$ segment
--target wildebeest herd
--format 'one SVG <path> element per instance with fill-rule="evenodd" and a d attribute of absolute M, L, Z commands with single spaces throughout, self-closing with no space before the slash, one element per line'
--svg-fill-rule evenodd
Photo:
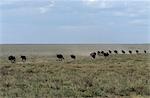
<path fill-rule="evenodd" d="M 96 57 L 97 56 L 104 56 L 106 58 L 107 57 L 114 52 L 114 54 L 116 54 L 120 53 L 116 50 L 113 51 L 109 50 L 107 52 L 103 51 L 91 52 L 90 55 L 94 60 Z M 11 54 L 8 58 L 8 59 L 11 63 L 15 63 L 16 61 L 16 57 L 12 55 Z M 65 59 L 63 55 L 61 54 L 56 54 L 56 56 L 59 62 L 60 61 L 61 61 Z M 28 57 L 21 55 L 23 56 L 20 56 L 22 62 L 26 62 L 27 58 Z M 71 59 L 75 60 L 76 58 L 77 57 L 73 54 L 70 55 Z M 122 50 L 121 51 L 122 55 L 123 54 L 127 53 L 126 51 Z M 134 52 L 130 50 L 127 52 L 130 54 L 132 54 Z M 135 50 L 135 53 L 138 54 L 140 53 L 139 50 Z M 143 53 L 145 53 L 146 55 L 147 51 L 145 49 Z"/>
<path fill-rule="evenodd" d="M 64 56 L 62 54 L 58 54 L 56 55 L 59 61 L 60 61 L 64 60 Z M 72 54 L 71 53 L 70 57 L 75 60 L 76 58 L 76 56 Z"/>
<path fill-rule="evenodd" d="M 11 55 L 11 56 L 8 57 L 8 60 L 12 62 L 10 63 L 15 63 L 16 61 L 16 57 Z M 27 56 L 20 56 L 20 57 L 23 63 L 24 62 L 25 62 L 27 58 L 25 57 Z"/>

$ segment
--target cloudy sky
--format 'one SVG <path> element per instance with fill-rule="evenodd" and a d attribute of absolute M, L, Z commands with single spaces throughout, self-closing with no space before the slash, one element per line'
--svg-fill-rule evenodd
<path fill-rule="evenodd" d="M 57 44 L 64 43 L 150 43 L 150 0 L 0 0 L 0 43 L 4 44 L 17 43 L 31 43 L 31 44 L 35 43 L 54 44 L 59 43 Z"/>

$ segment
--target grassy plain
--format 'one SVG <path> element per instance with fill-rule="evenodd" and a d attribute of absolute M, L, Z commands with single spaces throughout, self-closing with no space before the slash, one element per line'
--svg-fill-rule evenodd
<path fill-rule="evenodd" d="M 91 97 L 106 98 L 104 97 L 113 98 L 149 98 L 150 96 L 150 59 L 149 61 L 150 54 L 131 54 L 133 55 L 127 54 L 113 54 L 106 58 L 102 57 L 98 57 L 94 60 L 87 56 L 77 55 L 77 59 L 73 60 L 67 55 L 65 55 L 65 60 L 61 62 L 56 60 L 56 56 L 40 55 L 29 55 L 26 63 L 22 63 L 18 55 L 17 57 L 17 61 L 15 64 L 11 64 L 7 59 L 7 56 L 1 56 L 0 59 L 0 98 L 55 98 L 78 97 L 76 98 L 85 97 Z"/>

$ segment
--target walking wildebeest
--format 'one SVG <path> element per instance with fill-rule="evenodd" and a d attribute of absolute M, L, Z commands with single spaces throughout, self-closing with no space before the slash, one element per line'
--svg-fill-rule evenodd
<path fill-rule="evenodd" d="M 147 53 L 146 49 L 145 51 L 144 49 L 144 53 Z"/>
<path fill-rule="evenodd" d="M 89 54 L 91 55 L 90 56 L 94 59 L 96 58 L 96 54 L 97 53 L 93 52 Z"/>
<path fill-rule="evenodd" d="M 104 51 L 101 51 L 101 54 L 104 54 Z"/>
<path fill-rule="evenodd" d="M 11 61 L 11 63 L 15 63 L 16 61 L 16 57 L 11 55 L 12 56 L 7 57 L 9 58 L 7 59 Z"/>
<path fill-rule="evenodd" d="M 72 54 L 73 55 L 70 55 L 71 58 L 75 60 L 76 58 L 76 56 Z"/>
<path fill-rule="evenodd" d="M 27 58 L 25 57 L 27 56 L 21 56 L 22 62 L 25 62 Z"/>
<path fill-rule="evenodd" d="M 118 51 L 116 50 L 114 50 L 114 53 L 118 54 Z"/>
<path fill-rule="evenodd" d="M 110 49 L 109 51 L 110 55 L 112 52 Z"/>
<path fill-rule="evenodd" d="M 97 51 L 97 55 L 100 56 L 101 56 L 101 52 L 99 51 Z"/>
<path fill-rule="evenodd" d="M 109 53 L 107 52 L 103 54 L 105 56 L 103 57 L 108 57 L 109 55 Z"/>
<path fill-rule="evenodd" d="M 58 57 L 59 61 L 62 61 L 64 58 L 62 54 L 57 54 L 57 59 Z"/>
<path fill-rule="evenodd" d="M 132 54 L 132 52 L 133 51 L 129 50 L 129 53 Z"/>
<path fill-rule="evenodd" d="M 137 49 L 136 51 L 137 55 L 139 52 Z"/>
<path fill-rule="evenodd" d="M 122 53 L 125 54 L 125 52 L 126 51 L 122 50 Z"/>

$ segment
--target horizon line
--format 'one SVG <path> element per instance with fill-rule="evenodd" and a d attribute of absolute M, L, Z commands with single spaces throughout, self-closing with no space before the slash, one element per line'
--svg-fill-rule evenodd
<path fill-rule="evenodd" d="M 130 45 L 135 44 L 133 45 L 138 44 L 136 45 L 145 44 L 150 44 L 150 43 L 0 43 L 0 45 L 85 45 L 83 44 L 88 45 L 94 44 L 92 45 L 97 44 L 109 44 L 107 45 L 112 44 L 112 45 L 115 44 L 129 44 L 127 45 L 132 44 Z"/>

